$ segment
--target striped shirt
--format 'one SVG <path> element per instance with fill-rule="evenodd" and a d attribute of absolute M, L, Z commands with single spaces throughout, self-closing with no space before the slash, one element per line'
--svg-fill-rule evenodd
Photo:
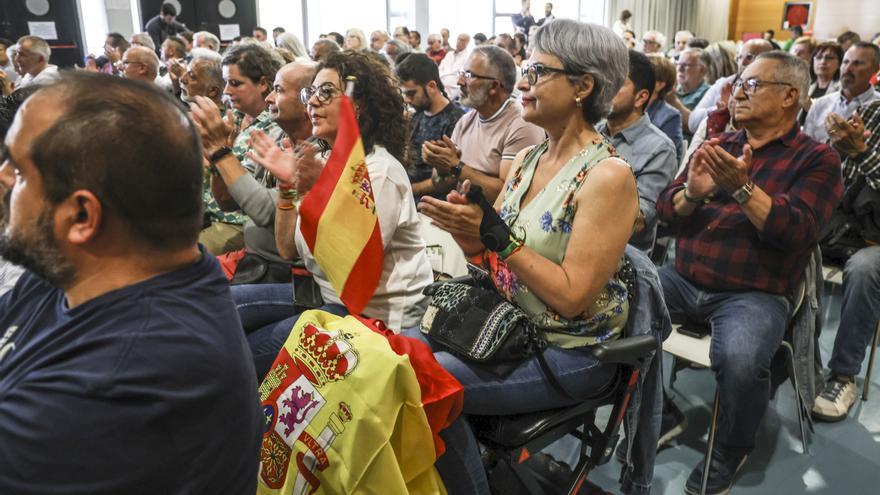
<path fill-rule="evenodd" d="M 866 139 L 867 151 L 853 157 L 845 156 L 842 164 L 844 181 L 847 187 L 853 184 L 859 176 L 864 176 L 869 187 L 880 192 L 880 100 L 876 100 L 862 107 L 859 112 L 864 122 L 865 130 L 870 131 L 871 135 Z"/>

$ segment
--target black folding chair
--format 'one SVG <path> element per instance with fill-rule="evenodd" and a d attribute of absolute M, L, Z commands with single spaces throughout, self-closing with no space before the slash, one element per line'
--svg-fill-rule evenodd
<path fill-rule="evenodd" d="M 658 347 L 656 338 L 651 335 L 639 335 L 597 345 L 591 351 L 592 355 L 603 364 L 618 364 L 618 371 L 612 381 L 596 396 L 572 406 L 541 412 L 507 416 L 472 416 L 468 417 L 478 439 L 487 448 L 483 462 L 494 494 L 575 494 L 579 492 L 591 470 L 609 460 L 619 437 L 620 426 L 639 377 L 640 365 L 653 356 Z M 581 441 L 578 462 L 561 487 L 529 467 L 528 459 L 566 435 L 572 435 Z M 612 405 L 612 412 L 603 428 L 596 424 L 596 409 L 606 405 Z"/>

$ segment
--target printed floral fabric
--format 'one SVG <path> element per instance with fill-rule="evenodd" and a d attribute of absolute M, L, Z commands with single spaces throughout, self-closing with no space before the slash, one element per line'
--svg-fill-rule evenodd
<path fill-rule="evenodd" d="M 521 202 L 532 181 L 538 161 L 547 148 L 547 142 L 538 145 L 529 152 L 506 187 L 500 215 L 516 236 L 523 240 L 525 245 L 557 264 L 563 263 L 577 209 L 575 201 L 576 194 L 594 165 L 609 157 L 619 157 L 613 146 L 603 139 L 597 139 L 575 155 L 525 207 L 521 209 Z M 627 290 L 617 273 L 611 278 L 587 312 L 573 319 L 564 318 L 533 294 L 495 253 L 486 253 L 484 264 L 491 274 L 497 290 L 528 313 L 534 322 L 545 329 L 545 335 L 550 342 L 563 347 L 578 347 L 618 338 L 625 324 L 628 312 Z M 623 256 L 617 268 L 622 268 Z"/>

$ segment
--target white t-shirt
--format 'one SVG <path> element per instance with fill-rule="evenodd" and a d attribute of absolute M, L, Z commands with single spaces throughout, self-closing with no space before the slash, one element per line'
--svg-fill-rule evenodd
<path fill-rule="evenodd" d="M 50 83 L 59 76 L 58 71 L 58 67 L 54 65 L 49 65 L 34 77 L 29 74 L 26 74 L 18 80 L 15 86 L 15 89 L 24 88 L 36 84 L 48 84 Z"/>
<path fill-rule="evenodd" d="M 373 152 L 365 157 L 376 205 L 384 251 L 383 272 L 375 293 L 363 312 L 366 316 L 383 320 L 389 328 L 396 332 L 419 325 L 422 315 L 427 307 L 427 298 L 422 293 L 423 289 L 433 281 L 432 269 L 427 255 L 425 242 L 420 233 L 420 218 L 417 211 L 408 177 L 402 164 L 383 147 L 374 144 Z M 342 304 L 339 297 L 316 261 L 300 231 L 298 217 L 295 241 L 298 252 L 320 287 L 325 303 Z"/>

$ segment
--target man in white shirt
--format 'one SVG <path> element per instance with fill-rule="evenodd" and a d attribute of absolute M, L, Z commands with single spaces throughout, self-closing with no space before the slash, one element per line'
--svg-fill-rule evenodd
<path fill-rule="evenodd" d="M 469 54 L 467 48 L 470 42 L 470 36 L 466 33 L 460 33 L 457 38 L 455 48 L 449 51 L 439 65 L 439 69 L 440 77 L 449 99 L 454 101 L 459 99 L 461 92 L 458 83 L 458 71 L 464 66 Z"/>
<path fill-rule="evenodd" d="M 825 124 L 826 117 L 831 113 L 839 115 L 845 119 L 849 118 L 859 107 L 880 98 L 880 93 L 874 90 L 870 82 L 871 77 L 880 70 L 880 47 L 867 42 L 860 42 L 850 47 L 845 53 L 840 69 L 840 91 L 828 94 L 816 100 L 812 105 L 807 115 L 803 128 L 804 132 L 816 140 L 822 142 L 827 142 L 829 137 Z"/>
<path fill-rule="evenodd" d="M 56 77 L 58 70 L 57 66 L 49 64 L 51 50 L 48 44 L 44 39 L 34 36 L 23 36 L 18 40 L 14 57 L 14 62 L 20 69 L 21 78 L 15 84 L 16 90 L 35 84 L 46 84 Z"/>

